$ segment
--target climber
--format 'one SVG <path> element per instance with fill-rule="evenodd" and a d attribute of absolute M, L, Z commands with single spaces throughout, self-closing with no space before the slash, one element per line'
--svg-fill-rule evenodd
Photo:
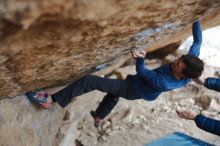
<path fill-rule="evenodd" d="M 195 121 L 196 125 L 200 128 L 206 131 L 216 135 L 220 136 L 220 121 L 216 120 L 206 117 L 205 116 L 201 114 L 197 114 L 189 111 L 182 111 L 176 110 L 177 114 L 182 118 L 189 120 L 191 120 Z M 207 78 L 204 83 L 201 79 L 195 80 L 197 84 L 203 85 L 207 88 L 212 90 L 219 91 L 220 93 L 220 79 L 212 78 Z"/>
<path fill-rule="evenodd" d="M 130 100 L 143 99 L 150 101 L 155 100 L 161 93 L 185 86 L 193 78 L 197 78 L 201 75 L 203 71 L 204 65 L 203 61 L 198 58 L 202 41 L 202 34 L 199 21 L 193 22 L 193 33 L 194 41 L 187 55 L 182 55 L 180 58 L 173 62 L 162 66 L 156 69 L 152 70 L 145 68 L 144 62 L 144 58 L 146 54 L 145 50 L 140 51 L 132 50 L 132 55 L 136 60 L 136 75 L 128 75 L 125 80 L 115 79 L 110 79 L 96 76 L 92 75 L 87 75 L 76 81 L 70 84 L 63 89 L 52 95 L 47 95 L 49 94 L 43 91 L 39 92 L 27 92 L 26 95 L 30 100 L 39 104 L 45 108 L 50 108 L 53 102 L 57 102 L 63 108 L 67 106 L 71 101 L 75 97 L 94 90 L 98 90 L 107 93 L 98 107 L 95 111 L 91 111 L 91 114 L 94 119 L 94 123 L 95 127 L 99 127 L 102 123 L 104 118 L 110 113 L 117 103 L 120 97 Z"/>

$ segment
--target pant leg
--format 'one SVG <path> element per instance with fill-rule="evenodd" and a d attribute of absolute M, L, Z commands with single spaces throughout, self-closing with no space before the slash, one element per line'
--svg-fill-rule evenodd
<path fill-rule="evenodd" d="M 99 105 L 95 112 L 97 117 L 101 118 L 102 119 L 103 119 L 111 112 L 118 102 L 119 100 L 119 96 L 118 96 L 111 94 L 107 94 L 103 99 L 101 103 Z M 128 100 L 133 100 L 140 99 L 140 97 L 138 97 L 135 93 L 133 89 L 133 86 L 131 86 L 134 82 L 132 80 L 133 76 L 132 75 L 128 75 L 126 79 L 127 83 L 128 86 L 126 86 L 123 88 L 124 90 L 123 94 L 119 95 L 122 97 Z"/>
<path fill-rule="evenodd" d="M 74 82 L 63 89 L 52 95 L 52 97 L 61 107 L 65 107 L 66 106 L 71 102 L 72 98 L 83 94 L 94 90 L 97 90 L 111 94 L 119 96 L 127 96 L 126 93 L 127 95 L 128 84 L 126 80 L 111 79 L 105 78 L 100 77 L 92 75 L 88 75 Z"/>
<path fill-rule="evenodd" d="M 97 117 L 102 118 L 100 119 L 104 119 L 112 110 L 116 105 L 118 103 L 119 99 L 119 97 L 112 94 L 107 94 L 103 99 L 101 103 L 99 105 L 95 112 Z"/>

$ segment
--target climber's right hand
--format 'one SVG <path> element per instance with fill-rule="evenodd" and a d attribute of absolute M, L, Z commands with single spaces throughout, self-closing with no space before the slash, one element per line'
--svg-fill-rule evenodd
<path fill-rule="evenodd" d="M 132 56 L 135 58 L 145 58 L 146 52 L 147 51 L 143 50 L 139 52 L 135 49 L 133 49 L 132 52 Z"/>

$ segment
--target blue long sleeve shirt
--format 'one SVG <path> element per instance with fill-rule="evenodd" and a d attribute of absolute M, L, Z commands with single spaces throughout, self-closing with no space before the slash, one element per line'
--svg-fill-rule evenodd
<path fill-rule="evenodd" d="M 196 116 L 195 121 L 195 122 L 197 126 L 198 127 L 206 131 L 216 135 L 220 136 L 220 121 L 208 118 L 200 114 Z"/>
<path fill-rule="evenodd" d="M 220 121 L 208 118 L 200 114 L 201 115 L 197 115 L 195 121 L 197 126 L 202 129 L 206 131 L 214 134 L 220 136 Z M 209 89 L 217 91 L 220 91 L 220 79 L 214 78 L 207 78 L 204 85 Z"/>
<path fill-rule="evenodd" d="M 213 90 L 218 91 L 220 92 L 220 79 L 214 78 L 207 78 L 205 81 L 205 82 L 204 86 L 208 88 L 209 89 Z"/>
<path fill-rule="evenodd" d="M 185 78 L 181 80 L 176 79 L 173 74 L 172 71 L 171 64 L 167 64 L 153 70 L 146 68 L 145 69 L 144 60 L 145 59 L 139 58 L 137 59 L 136 60 L 136 70 L 137 74 L 134 77 L 134 82 L 133 87 L 136 93 L 139 97 L 144 99 L 147 100 L 154 100 L 163 92 L 169 91 L 186 85 L 190 80 L 190 78 Z M 193 33 L 193 36 L 194 40 L 192 46 L 191 46 L 188 54 L 191 55 L 195 56 L 199 56 L 200 52 L 200 49 L 202 41 L 202 36 L 201 27 L 199 21 L 196 21 L 193 25 L 192 29 Z"/>

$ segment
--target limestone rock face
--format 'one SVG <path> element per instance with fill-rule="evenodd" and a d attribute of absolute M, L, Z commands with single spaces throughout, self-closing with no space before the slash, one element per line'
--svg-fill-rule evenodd
<path fill-rule="evenodd" d="M 210 27 L 220 24 L 220 0 L 125 0 L 24 0 L 0 0 L 0 106 L 0 145 L 52 145 L 62 141 L 62 135 L 57 134 L 64 115 L 65 110 L 61 109 L 58 105 L 49 110 L 44 110 L 37 107 L 32 104 L 23 96 L 18 96 L 15 98 L 7 98 L 32 90 L 62 85 L 70 82 L 86 74 L 105 68 L 112 62 L 117 63 L 117 59 L 127 58 L 132 48 L 146 49 L 149 52 L 159 48 L 178 42 L 191 34 L 191 24 L 197 19 L 201 19 L 204 28 Z M 79 115 L 89 111 L 78 111 Z"/>
<path fill-rule="evenodd" d="M 1 128 L 0 137 L 0 145 L 5 146 L 31 146 L 48 145 L 52 146 L 62 120 L 64 112 L 57 104 L 52 109 L 48 110 L 42 109 L 36 106 L 37 105 L 30 104 L 29 100 L 24 96 L 17 96 L 16 98 L 8 100 L 0 100 L 0 130 Z"/>
<path fill-rule="evenodd" d="M 68 83 L 72 80 L 96 70 L 96 66 L 104 63 L 109 62 L 128 54 L 132 48 L 147 48 L 147 51 L 151 51 L 182 39 L 191 34 L 191 23 L 197 19 L 204 17 L 203 26 L 209 27 L 219 24 L 219 13 L 220 0 L 214 0 L 139 0 L 135 1 L 131 0 L 110 0 L 106 1 L 100 0 L 37 0 L 4 0 L 0 2 L 0 40 L 0 95 L 1 99 L 19 94 L 31 90 L 59 85 Z"/>

